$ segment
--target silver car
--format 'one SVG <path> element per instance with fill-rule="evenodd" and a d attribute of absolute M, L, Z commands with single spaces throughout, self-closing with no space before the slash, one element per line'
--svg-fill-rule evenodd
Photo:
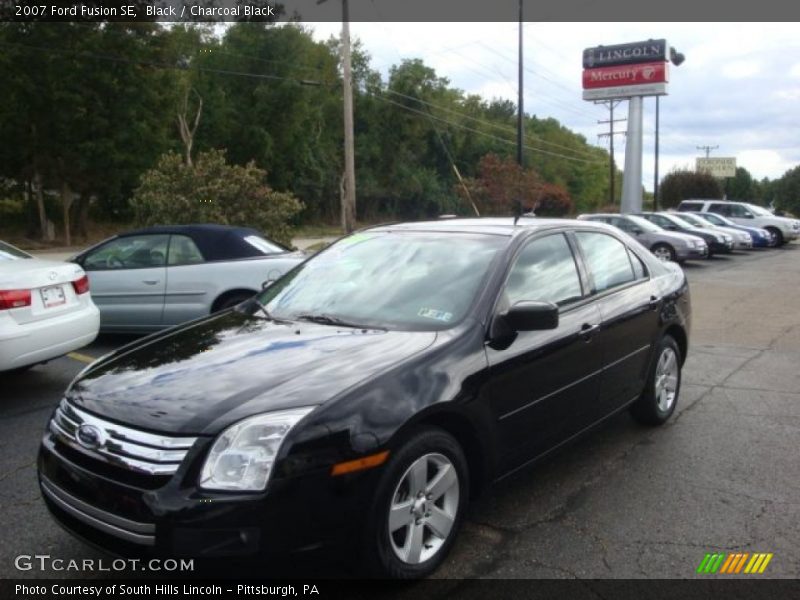
<path fill-rule="evenodd" d="M 708 254 L 708 247 L 705 241 L 697 236 L 664 230 L 645 219 L 639 216 L 614 214 L 590 214 L 580 215 L 578 219 L 604 222 L 619 228 L 635 238 L 658 258 L 663 261 L 670 261 L 680 263 L 690 259 L 699 259 L 706 258 Z"/>
<path fill-rule="evenodd" d="M 728 227 L 715 225 L 701 217 L 692 213 L 674 212 L 674 216 L 688 223 L 693 226 L 717 232 L 721 232 L 731 236 L 734 242 L 734 249 L 739 250 L 745 250 L 752 249 L 753 245 L 752 238 L 747 232 Z"/>
<path fill-rule="evenodd" d="M 305 256 L 267 239 L 254 229 L 217 225 L 180 225 L 151 227 L 125 233 L 104 241 L 70 259 L 81 266 L 89 277 L 93 299 L 100 311 L 102 332 L 148 332 L 168 327 L 236 305 L 257 293 L 265 282 L 276 279 L 304 260 Z"/>

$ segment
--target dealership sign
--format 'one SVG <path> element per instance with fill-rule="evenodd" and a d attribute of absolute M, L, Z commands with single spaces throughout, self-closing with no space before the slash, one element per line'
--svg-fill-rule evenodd
<path fill-rule="evenodd" d="M 668 47 L 666 39 L 661 39 L 608 46 L 601 46 L 585 49 L 583 53 L 583 68 L 590 69 L 599 67 L 648 62 L 665 62 L 668 58 Z"/>
<path fill-rule="evenodd" d="M 667 85 L 664 81 L 660 83 L 618 86 L 589 89 L 583 89 L 583 100 L 603 100 L 619 98 L 628 98 L 636 96 L 659 96 L 667 94 Z"/>
<path fill-rule="evenodd" d="M 652 83 L 664 83 L 668 81 L 668 75 L 667 62 L 660 62 L 635 64 L 589 69 L 585 69 L 583 73 L 583 88 L 588 89 L 629 85 L 638 85 Z"/>
<path fill-rule="evenodd" d="M 667 94 L 668 70 L 667 56 L 669 47 L 665 39 L 608 46 L 602 46 L 585 49 L 583 55 L 583 99 L 593 101 Z"/>
<path fill-rule="evenodd" d="M 696 160 L 696 171 L 708 173 L 715 177 L 720 178 L 735 177 L 736 173 L 736 161 L 735 157 L 705 157 L 707 158 L 698 157 Z"/>

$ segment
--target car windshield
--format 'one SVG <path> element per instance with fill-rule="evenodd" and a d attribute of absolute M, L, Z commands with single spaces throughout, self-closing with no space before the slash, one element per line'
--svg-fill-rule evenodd
<path fill-rule="evenodd" d="M 735 226 L 736 224 L 731 221 L 723 216 L 711 213 L 699 215 L 704 219 L 715 225 L 720 226 Z"/>
<path fill-rule="evenodd" d="M 747 208 L 752 212 L 760 216 L 766 216 L 773 217 L 774 215 L 773 213 L 766 209 L 757 205 L 747 204 Z"/>
<path fill-rule="evenodd" d="M 256 297 L 270 317 L 277 319 L 314 321 L 326 324 L 408 330 L 437 330 L 451 327 L 463 318 L 472 304 L 495 256 L 509 240 L 503 236 L 432 232 L 428 233 L 391 231 L 358 233 L 345 238 L 291 271 Z"/>
<path fill-rule="evenodd" d="M 693 226 L 701 228 L 710 228 L 714 227 L 711 224 L 697 216 L 684 213 L 673 215 L 677 218 L 681 219 L 686 222 Z"/>
<path fill-rule="evenodd" d="M 629 215 L 625 217 L 632 223 L 646 232 L 650 232 L 651 233 L 661 231 L 661 228 L 642 217 L 637 216 L 633 215 Z"/>
<path fill-rule="evenodd" d="M 0 241 L 0 262 L 7 261 L 32 258 L 32 256 L 10 245 Z"/>

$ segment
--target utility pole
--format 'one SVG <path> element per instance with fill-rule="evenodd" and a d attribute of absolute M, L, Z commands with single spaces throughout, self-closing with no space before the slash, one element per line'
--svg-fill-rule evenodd
<path fill-rule="evenodd" d="M 709 159 L 710 153 L 711 151 L 720 148 L 718 147 L 720 146 L 717 145 L 713 146 L 697 146 L 696 149 L 705 151 L 705 157 Z"/>
<path fill-rule="evenodd" d="M 348 0 L 342 0 L 342 36 L 343 90 L 344 120 L 344 144 L 345 166 L 344 189 L 341 214 L 342 220 L 342 227 L 345 233 L 351 233 L 355 227 L 356 204 L 355 187 L 353 112 L 352 82 L 349 19 Z"/>
<path fill-rule="evenodd" d="M 613 206 L 615 199 L 615 173 L 616 169 L 614 147 L 614 135 L 625 135 L 626 132 L 614 132 L 614 123 L 619 122 L 625 122 L 627 119 L 614 119 L 614 109 L 622 100 L 610 100 L 597 103 L 609 106 L 610 117 L 609 120 L 601 120 L 596 122 L 599 124 L 609 124 L 609 133 L 598 134 L 598 138 L 609 137 L 610 141 L 609 192 L 609 204 Z"/>
<path fill-rule="evenodd" d="M 523 167 L 524 158 L 523 153 L 524 124 L 523 81 L 523 0 L 519 0 L 519 15 L 518 48 L 519 55 L 518 62 L 518 105 L 517 128 L 517 161 L 520 167 Z"/>

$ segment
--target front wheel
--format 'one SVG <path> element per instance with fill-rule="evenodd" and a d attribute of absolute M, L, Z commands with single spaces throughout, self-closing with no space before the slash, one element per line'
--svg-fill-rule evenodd
<path fill-rule="evenodd" d="M 681 380 L 681 353 L 676 341 L 670 335 L 665 335 L 659 342 L 655 361 L 650 370 L 645 388 L 642 394 L 631 407 L 630 411 L 635 420 L 646 425 L 656 426 L 665 423 L 674 411 L 678 400 Z"/>
<path fill-rule="evenodd" d="M 776 227 L 768 227 L 767 229 L 772 235 L 775 241 L 775 246 L 778 247 L 782 246 L 785 242 L 784 237 L 780 229 Z"/>
<path fill-rule="evenodd" d="M 365 558 L 372 575 L 402 579 L 422 578 L 430 574 L 440 565 L 451 548 L 461 524 L 468 500 L 469 478 L 466 459 L 458 442 L 449 434 L 439 429 L 427 428 L 413 435 L 391 456 L 377 489 L 376 500 L 366 530 Z"/>
<path fill-rule="evenodd" d="M 660 260 L 666 262 L 676 262 L 676 253 L 674 249 L 670 245 L 663 243 L 658 243 L 651 248 L 651 252 Z"/>

